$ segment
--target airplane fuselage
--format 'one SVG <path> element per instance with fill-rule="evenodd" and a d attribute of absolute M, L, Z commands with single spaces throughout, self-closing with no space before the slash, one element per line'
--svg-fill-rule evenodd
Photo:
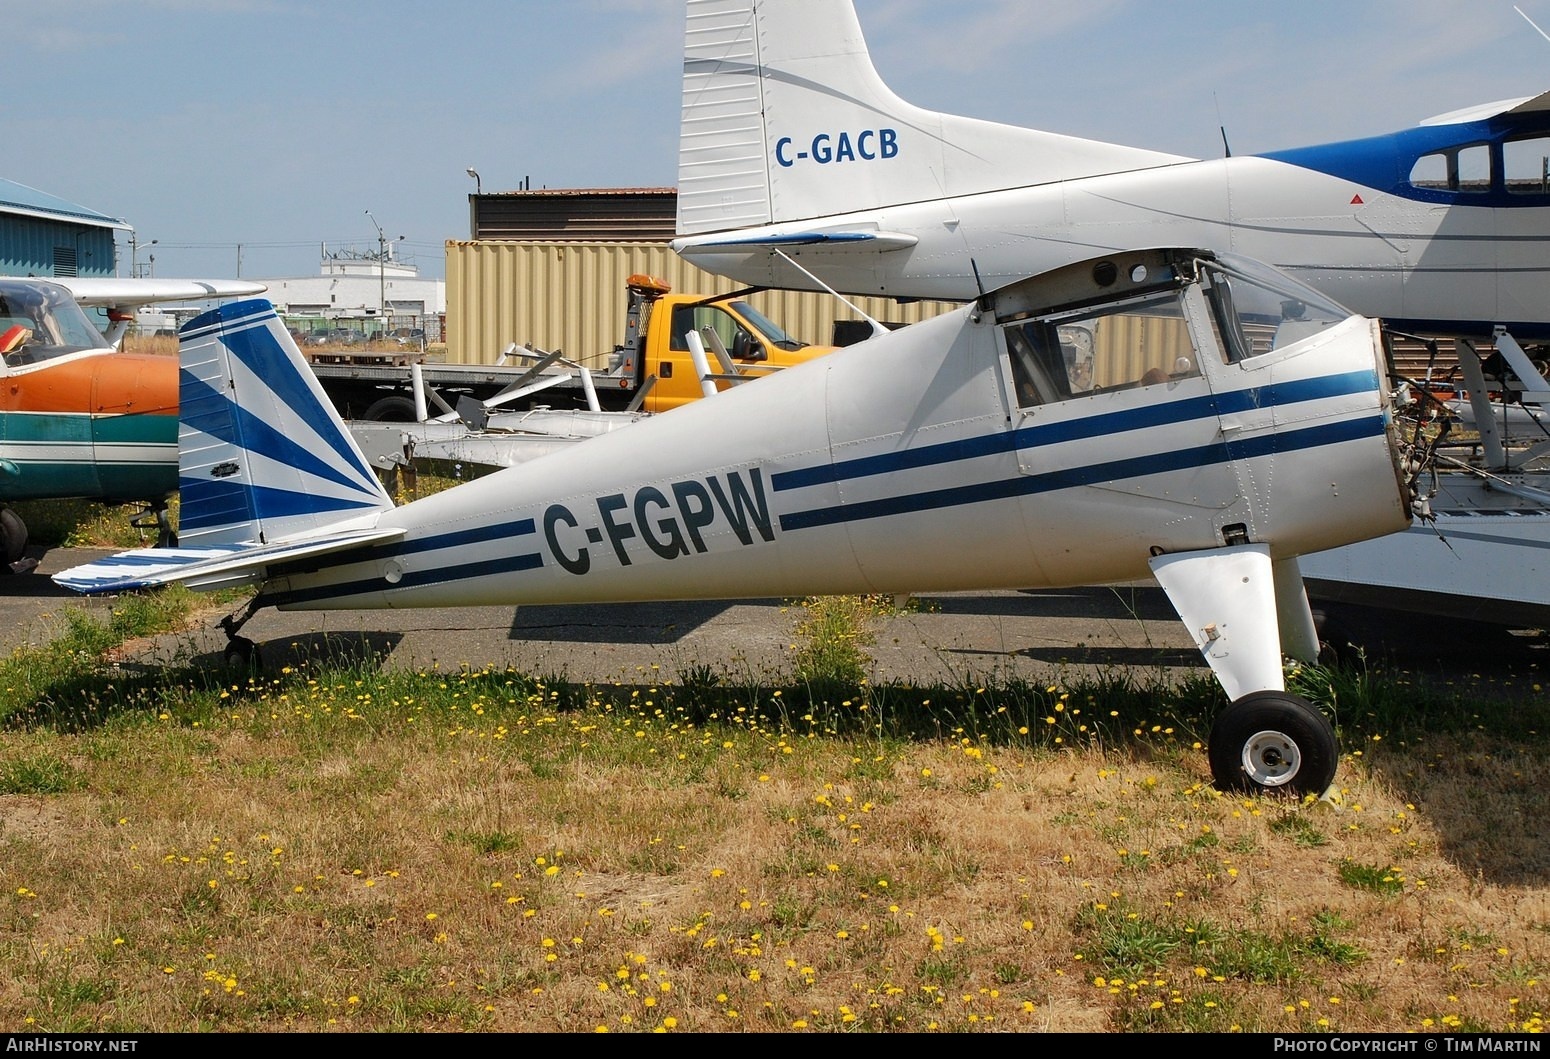
<path fill-rule="evenodd" d="M 170 496 L 177 488 L 177 363 L 173 357 L 121 353 L 106 349 L 77 352 L 34 366 L 23 366 L 0 378 L 0 501 L 66 498 L 86 498 L 114 502 L 147 501 Z"/>
<path fill-rule="evenodd" d="M 1209 246 L 1271 262 L 1362 315 L 1378 316 L 1401 330 L 1488 335 L 1496 323 L 1525 338 L 1550 338 L 1550 194 L 1510 193 L 1501 188 L 1462 192 L 1427 190 L 1400 179 L 1381 190 L 1352 177 L 1380 171 L 1379 151 L 1405 174 L 1437 139 L 1422 129 L 1351 148 L 1196 161 L 934 201 L 912 203 L 714 236 L 683 238 L 675 244 L 686 259 L 745 283 L 814 289 L 814 283 L 763 244 L 815 230 L 883 232 L 908 237 L 915 245 L 869 253 L 862 244 L 793 242 L 782 251 L 839 291 L 913 298 L 966 299 L 1026 275 L 1126 246 L 1183 244 Z M 1341 158 L 1362 159 L 1347 166 L 1349 175 L 1312 168 L 1316 163 L 1336 167 Z"/>
<path fill-rule="evenodd" d="M 1403 528 L 1410 518 L 1391 443 L 1374 323 L 1355 316 L 1305 340 L 1229 363 L 1215 345 L 1209 307 L 1192 287 L 1183 314 L 1165 359 L 1175 376 L 1157 384 L 1138 385 L 1139 366 L 1106 368 L 1101 360 L 1092 390 L 1034 402 L 1021 396 L 1006 334 L 1026 309 L 1015 286 L 984 313 L 969 307 L 697 404 L 382 514 L 375 530 L 404 529 L 403 540 L 337 556 L 322 570 L 315 559 L 271 568 L 263 596 L 281 608 L 358 608 L 699 598 L 1078 585 L 1145 577 L 1156 554 L 1210 549 L 1241 540 L 1272 542 L 1273 554 L 1288 556 Z"/>
<path fill-rule="evenodd" d="M 1499 324 L 1520 338 L 1550 338 L 1550 97 L 1477 106 L 1386 135 L 1252 155 L 1200 160 L 924 110 L 894 96 L 873 67 L 852 6 L 842 0 L 795 0 L 781 5 L 755 5 L 741 0 L 688 0 L 676 250 L 699 267 L 752 284 L 910 298 L 967 300 L 1012 281 L 1100 253 L 1144 246 L 1192 245 L 1245 255 L 1275 265 L 1357 312 L 1411 331 L 1487 336 Z"/>

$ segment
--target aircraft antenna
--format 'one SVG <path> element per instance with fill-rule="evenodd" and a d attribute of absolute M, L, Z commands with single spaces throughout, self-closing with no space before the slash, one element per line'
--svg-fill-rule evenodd
<path fill-rule="evenodd" d="M 1548 41 L 1550 41 L 1550 34 L 1548 34 L 1542 29 L 1520 8 L 1514 5 L 1514 10 L 1518 12 L 1538 33 Z"/>
<path fill-rule="evenodd" d="M 1225 124 L 1222 120 L 1219 99 L 1213 91 L 1213 101 L 1218 113 L 1219 126 L 1219 130 L 1224 147 L 1224 157 L 1232 158 L 1230 146 L 1225 129 Z"/>
<path fill-rule="evenodd" d="M 887 328 L 839 293 L 780 249 L 776 248 L 773 252 L 787 263 L 853 311 L 869 324 L 874 337 L 887 332 Z"/>
<path fill-rule="evenodd" d="M 978 268 L 976 260 L 971 257 L 969 263 L 973 274 L 978 295 L 976 305 L 980 312 L 988 312 L 992 307 L 984 287 Z"/>

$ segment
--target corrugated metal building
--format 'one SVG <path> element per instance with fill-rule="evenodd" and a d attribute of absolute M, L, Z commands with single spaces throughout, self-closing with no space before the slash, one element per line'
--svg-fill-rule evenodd
<path fill-rule="evenodd" d="M 668 188 L 521 191 L 470 196 L 472 240 L 448 242 L 446 250 L 447 314 L 447 361 L 454 363 L 492 363 L 512 344 L 558 351 L 591 367 L 601 367 L 625 334 L 627 301 L 624 283 L 631 274 L 646 273 L 667 281 L 675 291 L 718 295 L 740 289 L 736 284 L 687 264 L 668 246 L 676 227 L 676 190 Z M 747 301 L 795 337 L 814 344 L 845 344 L 866 329 L 858 314 L 828 294 L 764 290 Z M 954 307 L 946 302 L 899 303 L 885 298 L 850 298 L 865 314 L 890 325 L 913 323 Z"/>
<path fill-rule="evenodd" d="M 115 234 L 118 230 L 133 231 L 129 224 L 30 187 L 0 177 L 0 274 L 16 276 L 113 276 L 116 267 Z"/>

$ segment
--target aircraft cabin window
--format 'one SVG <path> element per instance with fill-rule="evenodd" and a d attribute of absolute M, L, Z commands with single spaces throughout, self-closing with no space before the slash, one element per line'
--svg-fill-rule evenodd
<path fill-rule="evenodd" d="M 1448 191 L 1455 190 L 1455 184 L 1450 174 L 1450 155 L 1439 152 L 1421 156 L 1413 166 L 1409 179 L 1411 185 L 1419 188 Z"/>
<path fill-rule="evenodd" d="M 1103 307 L 1017 321 L 1003 327 L 1016 401 L 1022 407 L 1173 381 L 1199 374 L 1198 358 L 1175 290 L 1104 305 Z"/>
<path fill-rule="evenodd" d="M 1490 150 L 1487 144 L 1474 144 L 1431 153 L 1421 156 L 1412 168 L 1409 179 L 1410 185 L 1422 189 L 1463 193 L 1488 193 L 1491 186 Z"/>
<path fill-rule="evenodd" d="M 1505 141 L 1502 146 L 1504 184 L 1507 192 L 1513 194 L 1550 195 L 1550 137 L 1534 137 Z"/>
<path fill-rule="evenodd" d="M 9 284 L 0 279 L 0 317 L 5 323 L 0 332 L 8 332 L 14 327 L 24 328 L 13 336 L 14 345 L 5 354 L 7 363 L 14 366 L 42 361 L 84 350 L 111 348 L 101 332 L 94 326 L 68 291 L 61 287 L 49 286 L 39 289 L 37 285 Z"/>
<path fill-rule="evenodd" d="M 1491 182 L 1490 149 L 1485 143 L 1459 149 L 1457 166 L 1458 180 L 1458 191 L 1466 193 L 1489 193 Z"/>

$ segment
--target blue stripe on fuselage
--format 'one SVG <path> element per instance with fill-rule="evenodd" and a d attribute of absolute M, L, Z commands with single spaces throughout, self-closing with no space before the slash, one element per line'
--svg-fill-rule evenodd
<path fill-rule="evenodd" d="M 1382 415 L 1293 431 L 1280 431 L 1260 437 L 1102 463 L 1048 473 L 900 495 L 870 501 L 845 503 L 780 516 L 780 529 L 787 531 L 1006 499 L 1226 462 L 1333 444 L 1379 435 L 1387 428 Z"/>
<path fill-rule="evenodd" d="M 1382 414 L 1248 439 L 1102 463 L 1055 472 L 799 511 L 780 516 L 779 525 L 785 531 L 986 502 L 1327 445 L 1381 435 L 1387 426 Z M 822 465 L 773 475 L 777 491 L 888 473 L 892 471 L 943 464 L 1006 451 L 1164 425 L 1190 418 L 1214 418 L 1226 411 L 1243 411 L 1354 393 L 1377 386 L 1374 372 L 1353 373 L 1188 399 L 1161 405 L 1090 417 L 1071 423 L 1004 432 L 893 454 Z M 264 597 L 275 606 L 295 605 L 543 568 L 546 562 L 540 550 L 408 572 L 395 584 L 376 574 L 346 582 L 277 592 Z M 373 545 L 339 556 L 341 563 L 379 560 L 401 555 L 446 551 L 476 542 L 534 534 L 535 519 L 525 518 L 406 541 Z M 274 576 L 318 570 L 315 559 L 276 565 Z"/>
<path fill-rule="evenodd" d="M 446 582 L 541 568 L 545 564 L 541 552 L 525 552 L 472 563 L 429 567 L 423 570 L 405 573 L 397 583 L 390 583 L 379 574 L 342 583 L 269 594 L 265 598 L 275 606 L 291 605 Z M 497 523 L 382 545 L 373 545 L 335 557 L 339 564 L 370 561 L 454 549 L 478 542 L 527 536 L 535 533 L 535 521 L 529 517 L 505 523 Z M 315 561 L 300 560 L 276 565 L 271 572 L 271 578 L 317 569 Z"/>
<path fill-rule="evenodd" d="M 418 587 L 535 569 L 543 567 L 543 557 L 536 553 L 500 557 L 448 567 L 436 567 L 404 574 L 398 582 L 390 583 L 380 576 L 304 589 L 265 594 L 264 599 L 269 605 L 284 606 L 382 592 L 394 589 Z"/>
<path fill-rule="evenodd" d="M 340 562 L 364 562 L 459 548 L 470 544 L 506 538 L 516 538 L 531 535 L 535 532 L 535 521 L 529 517 L 509 522 L 495 523 L 384 544 L 375 544 L 345 553 Z M 316 567 L 314 562 L 302 560 L 293 564 L 277 564 L 273 571 L 275 576 Z M 532 557 L 541 561 L 541 557 L 535 553 Z"/>
<path fill-rule="evenodd" d="M 770 483 L 776 492 L 860 478 L 1061 443 L 1274 406 L 1281 406 L 1347 395 L 1375 389 L 1379 382 L 1374 371 L 1360 371 L 1269 386 L 1208 395 L 1170 402 L 1156 403 L 1124 411 L 1095 415 L 1061 423 L 1031 427 L 945 443 L 772 474 Z"/>

